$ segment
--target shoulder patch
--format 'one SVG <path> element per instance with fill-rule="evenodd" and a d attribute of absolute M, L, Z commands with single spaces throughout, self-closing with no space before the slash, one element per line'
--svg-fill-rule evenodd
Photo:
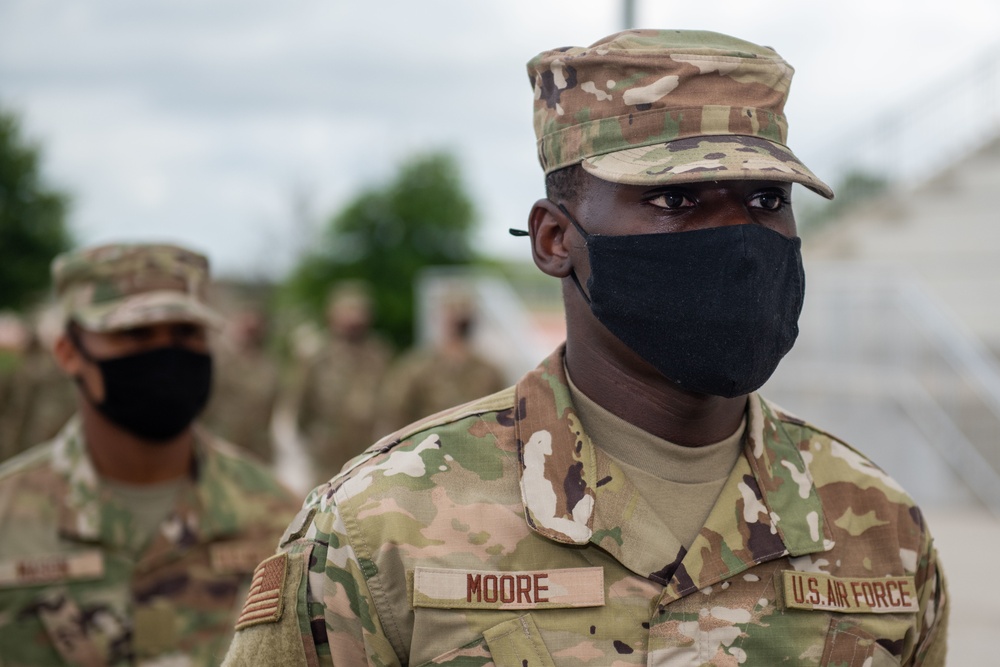
<path fill-rule="evenodd" d="M 281 617 L 283 609 L 282 593 L 287 572 L 288 553 L 282 553 L 267 559 L 260 563 L 254 571 L 247 599 L 235 625 L 236 631 L 253 625 L 277 622 Z"/>

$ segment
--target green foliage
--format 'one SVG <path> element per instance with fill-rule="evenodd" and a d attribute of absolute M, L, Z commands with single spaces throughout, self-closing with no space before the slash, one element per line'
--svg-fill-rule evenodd
<path fill-rule="evenodd" d="M 293 273 L 286 286 L 291 301 L 320 317 L 330 288 L 343 279 L 360 279 L 370 284 L 374 296 L 376 325 L 401 349 L 412 342 L 415 305 L 413 287 L 420 271 L 429 266 L 469 264 L 476 260 L 470 241 L 475 222 L 474 206 L 461 179 L 459 165 L 451 154 L 437 152 L 413 157 L 402 164 L 390 182 L 362 191 L 331 219 L 316 250 L 305 257 Z"/>
<path fill-rule="evenodd" d="M 50 281 L 49 268 L 51 260 L 59 253 L 71 247 L 71 240 L 65 221 L 68 204 L 68 195 L 45 187 L 40 172 L 40 155 L 37 147 L 28 143 L 21 134 L 18 120 L 14 114 L 0 109 L 0 309 L 8 308 L 19 309 L 29 305 L 45 293 Z"/>

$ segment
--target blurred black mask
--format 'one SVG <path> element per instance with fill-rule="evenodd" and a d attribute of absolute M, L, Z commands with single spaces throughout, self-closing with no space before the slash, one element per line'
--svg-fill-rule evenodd
<path fill-rule="evenodd" d="M 82 345 L 77 334 L 71 328 L 70 337 L 84 358 L 97 366 L 102 376 L 105 395 L 103 402 L 96 403 L 83 387 L 83 392 L 98 411 L 118 426 L 144 440 L 155 442 L 167 442 L 183 432 L 203 410 L 210 395 L 212 380 L 212 359 L 210 355 L 180 347 L 165 347 L 109 359 L 97 359 L 91 356 Z"/>

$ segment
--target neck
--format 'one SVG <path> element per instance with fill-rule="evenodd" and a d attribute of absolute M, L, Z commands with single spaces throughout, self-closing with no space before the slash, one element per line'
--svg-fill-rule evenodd
<path fill-rule="evenodd" d="M 566 365 L 577 388 L 596 403 L 615 415 L 647 432 L 670 442 L 689 447 L 703 446 L 724 440 L 738 429 L 745 412 L 748 396 L 729 398 L 688 392 L 679 388 L 619 341 L 598 323 L 583 302 L 567 299 L 567 330 Z M 581 318 L 591 318 L 583 327 Z M 573 335 L 582 331 L 585 335 Z"/>
<path fill-rule="evenodd" d="M 81 397 L 79 408 L 81 415 L 83 432 L 90 456 L 99 475 L 105 478 L 136 485 L 152 484 L 180 478 L 190 474 L 194 455 L 194 434 L 190 427 L 171 440 L 164 442 L 148 442 L 119 427 L 94 408 L 86 399 Z"/>

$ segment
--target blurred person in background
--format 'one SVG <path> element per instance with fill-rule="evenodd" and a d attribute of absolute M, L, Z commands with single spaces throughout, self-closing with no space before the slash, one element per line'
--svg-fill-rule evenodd
<path fill-rule="evenodd" d="M 17 427 L 17 423 L 14 418 L 15 413 L 12 409 L 12 398 L 13 378 L 27 348 L 30 335 L 27 327 L 20 316 L 8 312 L 0 314 L 0 461 L 16 453 L 14 441 Z"/>
<path fill-rule="evenodd" d="M 351 281 L 335 286 L 330 294 L 326 311 L 328 335 L 316 353 L 302 361 L 294 384 L 296 420 L 306 452 L 316 476 L 313 483 L 320 483 L 338 472 L 345 462 L 362 452 L 372 440 L 376 424 L 379 389 L 389 364 L 391 353 L 390 347 L 372 330 L 373 308 L 369 290 L 364 283 Z"/>
<path fill-rule="evenodd" d="M 75 385 L 78 411 L 55 438 L 0 465 L 0 663 L 5 667 L 138 664 L 216 665 L 230 640 L 234 615 L 247 592 L 254 563 L 273 551 L 276 539 L 298 506 L 264 466 L 245 457 L 238 448 L 211 435 L 194 423 L 209 398 L 213 368 L 208 329 L 219 321 L 204 299 L 209 264 L 204 256 L 173 245 L 119 244 L 91 248 L 60 255 L 53 263 L 54 290 L 63 310 L 63 329 L 53 347 L 58 366 Z"/>
<path fill-rule="evenodd" d="M 430 344 L 409 351 L 396 360 L 385 377 L 380 400 L 379 419 L 381 433 L 388 433 L 417 420 L 440 411 L 501 390 L 508 384 L 499 368 L 476 352 L 473 345 L 473 337 L 476 324 L 476 306 L 469 294 L 453 289 L 443 297 L 435 324 L 439 331 Z"/>
<path fill-rule="evenodd" d="M 527 218 L 533 258 L 540 271 L 560 281 L 566 314 L 567 342 L 509 389 L 398 430 L 375 444 L 348 470 L 312 492 L 276 554 L 257 567 L 285 608 L 245 606 L 226 664 L 338 665 L 711 665 L 717 667 L 943 665 L 950 606 L 934 543 L 919 509 L 898 483 L 850 446 L 762 398 L 757 392 L 795 342 L 805 289 L 799 238 L 790 200 L 793 182 L 832 198 L 833 192 L 788 149 L 785 104 L 794 70 L 774 50 L 716 32 L 631 29 L 589 45 L 545 51 L 528 62 L 539 158 L 546 176 L 546 197 L 534 203 Z"/>
<path fill-rule="evenodd" d="M 267 463 L 274 464 L 274 447 L 272 435 L 272 421 L 279 389 L 279 367 L 267 350 L 267 322 L 262 312 L 256 309 L 244 309 L 231 318 L 215 351 L 214 384 L 211 398 L 201 421 L 215 434 L 230 442 L 237 443 Z"/>
<path fill-rule="evenodd" d="M 72 385 L 66 381 L 52 355 L 53 336 L 47 336 L 42 323 L 48 313 L 43 313 L 33 325 L 28 319 L 19 319 L 18 326 L 24 335 L 16 349 L 9 349 L 0 365 L 0 384 L 6 384 L 6 389 L 0 389 L 0 461 L 19 453 L 38 443 L 54 437 L 76 409 L 76 397 Z"/>

